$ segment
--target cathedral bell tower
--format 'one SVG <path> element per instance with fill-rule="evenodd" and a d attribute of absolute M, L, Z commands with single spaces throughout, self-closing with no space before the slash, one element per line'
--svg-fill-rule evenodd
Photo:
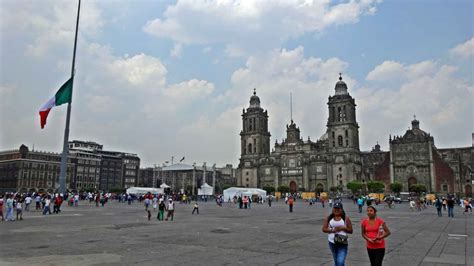
<path fill-rule="evenodd" d="M 271 134 L 268 130 L 268 113 L 261 108 L 260 104 L 260 100 L 256 93 L 255 88 L 253 94 L 250 98 L 250 104 L 248 108 L 242 112 L 242 131 L 240 132 L 241 142 L 241 154 L 239 166 L 239 172 L 238 185 L 243 186 L 254 187 L 258 187 L 258 167 L 257 165 L 258 159 L 270 155 L 270 138 Z"/>
<path fill-rule="evenodd" d="M 332 154 L 333 161 L 332 174 L 334 186 L 341 185 L 345 187 L 347 183 L 352 180 L 359 180 L 361 177 L 361 170 L 359 143 L 359 126 L 356 120 L 356 106 L 354 98 L 350 96 L 346 83 L 342 79 L 341 73 L 338 81 L 335 86 L 335 95 L 329 96 L 328 103 L 329 115 L 327 125 L 327 131 L 329 152 Z"/>

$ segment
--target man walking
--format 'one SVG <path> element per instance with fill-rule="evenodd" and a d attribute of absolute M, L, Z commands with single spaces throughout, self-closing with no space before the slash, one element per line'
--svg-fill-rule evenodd
<path fill-rule="evenodd" d="M 454 217 L 453 212 L 455 202 L 452 197 L 449 197 L 447 200 L 448 217 L 452 217 L 452 218 Z"/>
<path fill-rule="evenodd" d="M 174 210 L 175 208 L 174 203 L 170 197 L 169 201 L 168 206 L 167 210 L 168 209 L 167 217 L 166 217 L 165 221 L 169 221 L 168 220 L 170 217 L 172 222 L 173 221 L 174 215 Z"/>
<path fill-rule="evenodd" d="M 158 213 L 157 218 L 159 221 L 163 221 L 164 219 L 164 212 L 166 207 L 164 202 L 163 199 L 164 198 L 160 198 L 158 206 Z"/>
<path fill-rule="evenodd" d="M 442 207 L 443 205 L 441 200 L 439 199 L 441 198 L 437 198 L 435 202 L 435 206 L 437 210 L 437 213 L 438 217 L 442 217 Z"/>

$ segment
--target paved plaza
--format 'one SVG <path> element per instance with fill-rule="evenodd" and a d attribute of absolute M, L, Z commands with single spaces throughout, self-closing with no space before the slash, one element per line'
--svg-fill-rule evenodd
<path fill-rule="evenodd" d="M 156 218 L 156 212 L 152 212 L 152 220 L 148 221 L 142 204 L 137 202 L 131 205 L 113 202 L 102 208 L 82 201 L 78 208 L 63 206 L 62 214 L 42 216 L 40 212 L 25 212 L 23 221 L 0 223 L 0 265 L 126 265 L 130 264 L 153 265 L 332 265 L 332 258 L 327 242 L 327 235 L 321 232 L 323 218 L 331 211 L 327 206 L 324 210 L 319 203 L 312 206 L 297 200 L 293 213 L 288 213 L 288 206 L 281 201 L 272 206 L 253 204 L 251 209 L 239 209 L 233 204 L 227 203 L 219 208 L 214 202 L 200 203 L 200 215 L 191 215 L 192 204 L 176 204 L 175 221 L 159 222 Z M 391 210 L 378 205 L 379 217 L 385 219 L 392 233 L 387 240 L 387 248 L 384 265 L 474 265 L 474 215 L 463 215 L 461 208 L 455 208 L 455 218 L 448 218 L 446 211 L 440 219 L 433 206 L 420 212 L 411 212 L 406 204 L 400 204 Z M 349 201 L 344 201 L 344 208 L 354 224 L 354 234 L 350 236 L 349 253 L 345 265 L 369 265 L 368 255 L 360 233 L 360 222 L 366 213 L 359 214 L 356 205 Z"/>

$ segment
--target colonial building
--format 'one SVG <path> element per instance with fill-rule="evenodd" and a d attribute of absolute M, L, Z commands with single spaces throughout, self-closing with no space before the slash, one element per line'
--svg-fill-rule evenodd
<path fill-rule="evenodd" d="M 26 145 L 21 145 L 18 150 L 4 151 L 0 153 L 0 191 L 7 192 L 12 192 L 17 191 L 24 192 L 28 192 L 39 191 L 37 192 L 55 191 L 59 186 L 59 179 L 61 159 L 61 154 L 48 152 L 31 150 Z M 72 188 L 71 181 L 75 172 L 75 165 L 70 157 L 68 158 L 66 184 L 68 189 Z"/>
<path fill-rule="evenodd" d="M 69 151 L 69 155 L 73 160 L 76 165 L 76 171 L 73 182 L 73 187 L 78 190 L 98 190 L 100 182 L 101 158 L 100 152 L 103 146 L 97 143 L 88 141 L 89 142 L 73 140 L 68 143 Z"/>
<path fill-rule="evenodd" d="M 268 112 L 260 107 L 260 100 L 255 91 L 250 99 L 250 106 L 242 112 L 243 128 L 240 134 L 241 138 L 241 154 L 239 166 L 237 172 L 237 182 L 239 186 L 254 187 L 261 187 L 270 186 L 276 188 L 281 185 L 289 186 L 292 192 L 299 190 L 306 191 L 325 190 L 333 186 L 345 186 L 350 180 L 360 180 L 362 176 L 362 168 L 359 144 L 358 124 L 356 120 L 355 100 L 350 95 L 346 84 L 340 77 L 335 87 L 335 94 L 329 97 L 328 102 L 329 116 L 327 122 L 327 130 L 320 139 L 315 142 L 308 138 L 305 142 L 301 137 L 300 130 L 292 119 L 286 127 L 286 138 L 281 143 L 275 142 L 274 149 L 270 154 L 270 132 L 268 132 Z"/>
<path fill-rule="evenodd" d="M 402 136 L 390 138 L 390 151 L 381 151 L 379 143 L 370 151 L 359 151 L 359 126 L 356 119 L 356 106 L 354 98 L 350 95 L 346 84 L 341 76 L 335 86 L 335 92 L 328 100 L 328 116 L 325 133 L 316 141 L 302 139 L 299 128 L 292 119 L 286 126 L 286 138 L 280 143 L 275 140 L 274 149 L 270 152 L 270 133 L 268 129 L 268 112 L 261 107 L 261 102 L 255 91 L 251 97 L 249 107 L 242 112 L 242 129 L 240 133 L 241 151 L 239 166 L 236 173 L 238 186 L 262 188 L 268 186 L 276 188 L 282 185 L 290 187 L 290 191 L 325 191 L 335 186 L 345 189 L 348 182 L 356 180 L 364 183 L 373 180 L 384 181 L 387 192 L 391 183 L 397 182 L 402 183 L 404 192 L 409 190 L 412 184 L 424 184 L 428 191 L 449 193 L 458 192 L 472 195 L 472 178 L 474 166 L 474 147 L 438 150 L 431 135 L 420 129 L 418 120 L 412 120 L 412 128 Z"/>
<path fill-rule="evenodd" d="M 474 164 L 474 147 L 439 149 L 434 145 L 434 137 L 420 128 L 420 122 L 415 118 L 411 123 L 412 127 L 406 131 L 403 136 L 389 137 L 390 151 L 385 153 L 384 161 L 377 166 L 375 177 L 376 179 L 384 182 L 387 186 L 391 183 L 397 182 L 403 184 L 403 191 L 409 191 L 411 186 L 417 184 L 423 184 L 427 189 L 427 191 L 447 193 L 455 193 L 459 192 L 472 197 L 472 176 Z"/>
<path fill-rule="evenodd" d="M 215 166 L 209 167 L 204 164 L 203 166 L 189 165 L 181 163 L 177 163 L 169 166 L 160 167 L 156 168 L 157 172 L 156 174 L 157 178 L 157 188 L 162 182 L 170 186 L 172 191 L 180 191 L 189 194 L 197 194 L 197 189 L 201 187 L 205 183 L 214 187 L 216 193 L 220 193 L 226 186 L 235 186 L 235 169 L 229 164 L 221 168 Z"/>

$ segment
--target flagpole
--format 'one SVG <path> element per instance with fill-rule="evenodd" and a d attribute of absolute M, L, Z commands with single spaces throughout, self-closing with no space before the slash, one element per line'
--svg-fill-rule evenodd
<path fill-rule="evenodd" d="M 65 194 L 66 192 L 66 185 L 67 167 L 68 149 L 69 127 L 70 123 L 71 107 L 72 98 L 73 84 L 75 72 L 75 62 L 77 42 L 78 28 L 79 22 L 80 8 L 81 0 L 78 0 L 78 8 L 76 24 L 75 35 L 73 54 L 72 66 L 71 73 L 72 82 L 71 91 L 71 99 L 68 104 L 67 111 L 65 131 L 64 135 L 63 150 L 61 160 L 59 183 L 60 185 L 59 192 Z"/>

